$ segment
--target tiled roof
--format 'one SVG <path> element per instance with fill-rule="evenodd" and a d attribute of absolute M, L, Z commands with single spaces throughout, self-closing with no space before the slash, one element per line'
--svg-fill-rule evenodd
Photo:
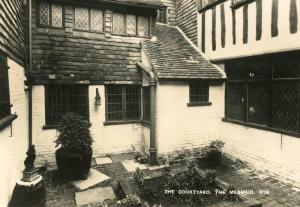
<path fill-rule="evenodd" d="M 164 4 L 159 0 L 99 0 L 99 1 L 115 3 L 122 4 L 128 4 L 138 6 L 142 6 L 159 7 L 164 7 Z"/>
<path fill-rule="evenodd" d="M 143 44 L 145 50 L 157 76 L 162 79 L 220 79 L 224 78 L 223 75 L 217 67 L 212 64 L 199 53 L 184 37 L 176 27 L 170 27 L 166 25 L 159 24 L 156 26 L 157 36 L 157 41 L 146 40 Z"/>

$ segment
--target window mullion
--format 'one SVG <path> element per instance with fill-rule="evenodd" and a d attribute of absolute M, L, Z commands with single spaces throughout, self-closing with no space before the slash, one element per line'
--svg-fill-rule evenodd
<path fill-rule="evenodd" d="M 124 120 L 128 119 L 126 117 L 126 86 L 125 86 L 123 87 L 122 88 L 122 106 L 123 116 L 123 120 Z"/>

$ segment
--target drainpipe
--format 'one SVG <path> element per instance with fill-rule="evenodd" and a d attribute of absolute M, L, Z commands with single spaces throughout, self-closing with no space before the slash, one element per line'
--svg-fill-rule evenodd
<path fill-rule="evenodd" d="M 28 57 L 29 61 L 28 78 L 29 79 L 28 84 L 28 117 L 29 115 L 28 122 L 28 128 L 29 126 L 28 133 L 28 149 L 30 148 L 33 142 L 32 139 L 32 82 L 31 78 L 30 73 L 32 66 L 32 0 L 28 0 Z"/>
<path fill-rule="evenodd" d="M 144 65 L 140 62 L 137 62 L 137 66 L 145 72 L 150 78 L 149 85 L 150 83 L 150 147 L 149 151 L 150 157 L 150 165 L 156 165 L 158 164 L 157 157 L 156 138 L 156 130 L 155 121 L 156 115 L 155 111 L 156 101 L 156 81 L 154 73 Z"/>

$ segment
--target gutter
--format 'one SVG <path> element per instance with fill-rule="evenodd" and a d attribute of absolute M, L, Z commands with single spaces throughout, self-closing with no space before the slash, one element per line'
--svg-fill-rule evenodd
<path fill-rule="evenodd" d="M 149 85 L 150 83 L 150 147 L 149 151 L 150 157 L 150 165 L 156 165 L 158 164 L 157 157 L 156 136 L 156 127 L 155 122 L 156 116 L 156 112 L 155 108 L 156 104 L 156 81 L 154 73 L 146 66 L 140 62 L 137 62 L 137 66 L 147 74 L 150 78 Z"/>

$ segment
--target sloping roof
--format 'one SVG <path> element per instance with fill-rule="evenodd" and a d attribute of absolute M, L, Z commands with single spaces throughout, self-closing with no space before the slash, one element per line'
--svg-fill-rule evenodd
<path fill-rule="evenodd" d="M 220 70 L 201 55 L 184 37 L 177 28 L 165 25 L 159 24 L 156 26 L 157 36 L 157 41 L 146 40 L 143 44 L 143 47 L 149 59 L 158 78 L 163 79 L 220 79 L 224 78 Z"/>
<path fill-rule="evenodd" d="M 164 3 L 163 5 L 162 1 L 158 0 L 98 0 L 100 1 L 112 3 L 125 4 L 136 6 L 141 6 L 156 7 L 154 8 L 159 7 L 164 7 Z"/>

